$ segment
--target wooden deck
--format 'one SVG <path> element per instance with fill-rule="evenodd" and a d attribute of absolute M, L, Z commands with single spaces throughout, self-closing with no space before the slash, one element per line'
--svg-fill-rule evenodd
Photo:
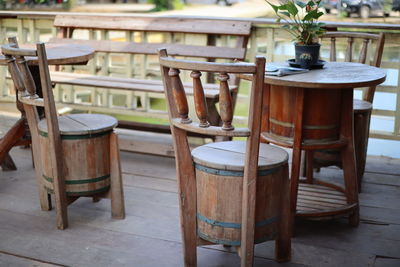
<path fill-rule="evenodd" d="M 45 212 L 40 210 L 31 158 L 30 149 L 13 148 L 12 155 L 18 167 L 17 171 L 5 172 L 0 170 L 0 266 L 182 266 L 182 252 L 180 236 L 178 202 L 176 185 L 174 160 L 169 158 L 122 152 L 122 163 L 127 214 L 126 220 L 112 220 L 110 212 L 110 203 L 106 199 L 94 204 L 89 198 L 79 199 L 68 208 L 70 225 L 68 229 L 63 231 L 56 229 L 55 211 Z M 380 157 L 369 157 L 363 187 L 363 191 L 360 195 L 361 205 L 361 222 L 358 228 L 349 227 L 346 220 L 340 219 L 329 221 L 297 221 L 293 241 L 291 263 L 279 264 L 273 261 L 273 242 L 267 242 L 256 246 L 256 266 L 400 266 L 400 160 Z M 239 258 L 233 249 L 226 249 L 220 245 L 198 248 L 198 266 L 239 266 Z M 315 176 L 339 178 L 341 173 L 337 168 L 325 169 Z"/>

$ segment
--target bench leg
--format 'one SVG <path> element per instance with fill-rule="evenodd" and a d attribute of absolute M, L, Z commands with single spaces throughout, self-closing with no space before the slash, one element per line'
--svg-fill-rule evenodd
<path fill-rule="evenodd" d="M 17 169 L 15 164 L 13 160 L 9 154 L 8 153 L 4 156 L 4 160 L 0 163 L 3 171 L 10 171 L 15 170 Z"/>
<path fill-rule="evenodd" d="M 116 133 L 112 133 L 110 137 L 110 162 L 111 160 L 110 168 L 111 178 L 110 176 L 111 186 L 111 203 L 112 217 L 116 219 L 125 219 L 125 208 L 123 188 L 122 179 L 120 159 L 118 141 L 118 137 Z"/>

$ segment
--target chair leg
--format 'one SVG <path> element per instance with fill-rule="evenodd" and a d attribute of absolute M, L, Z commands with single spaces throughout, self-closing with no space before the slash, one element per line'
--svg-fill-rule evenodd
<path fill-rule="evenodd" d="M 32 142 L 32 150 L 31 148 L 32 154 L 32 160 L 33 166 L 35 170 L 37 186 L 38 186 L 39 199 L 42 212 L 43 211 L 48 211 L 52 209 L 51 196 L 43 185 L 42 180 L 43 179 L 42 174 L 43 176 L 42 170 L 39 147 L 37 146 L 37 142 Z"/>
<path fill-rule="evenodd" d="M 39 199 L 42 212 L 43 211 L 49 211 L 52 209 L 51 194 L 48 194 L 46 189 L 41 185 L 39 185 Z"/>
<path fill-rule="evenodd" d="M 111 184 L 111 202 L 112 218 L 119 219 L 125 219 L 125 208 L 122 178 L 120 160 L 118 140 L 118 137 L 116 133 L 112 133 L 110 136 L 110 168 L 111 178 L 110 176 Z"/>
<path fill-rule="evenodd" d="M 55 200 L 56 220 L 57 228 L 61 230 L 67 229 L 68 225 L 67 205 L 68 206 L 66 195 L 65 186 L 58 186 L 54 179 L 54 190 Z"/>
<path fill-rule="evenodd" d="M 280 221 L 278 227 L 278 235 L 275 242 L 275 257 L 276 261 L 281 262 L 285 262 L 291 260 L 291 240 L 293 225 L 293 215 L 290 210 L 289 187 L 289 181 L 288 166 L 287 164 L 283 171 L 282 176 L 283 181 L 282 184 L 281 216 Z"/>

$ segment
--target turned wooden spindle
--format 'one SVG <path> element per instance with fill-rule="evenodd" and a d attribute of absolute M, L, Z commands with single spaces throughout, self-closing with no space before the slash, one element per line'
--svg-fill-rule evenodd
<path fill-rule="evenodd" d="M 331 37 L 331 41 L 330 54 L 330 61 L 336 61 L 336 39 L 335 37 Z"/>
<path fill-rule="evenodd" d="M 353 37 L 349 37 L 347 41 L 348 43 L 347 49 L 346 51 L 345 60 L 346 62 L 350 62 L 352 61 L 352 57 L 353 43 L 354 40 Z"/>
<path fill-rule="evenodd" d="M 24 57 L 22 56 L 15 56 L 17 64 L 21 73 L 18 73 L 26 88 L 27 92 L 26 93 L 24 88 L 23 92 L 24 90 L 24 96 L 28 95 L 28 94 L 33 98 L 38 98 L 38 96 L 36 93 L 36 88 L 32 75 L 30 71 L 27 63 Z M 8 41 L 13 47 L 18 48 L 19 48 L 18 42 L 16 37 L 10 37 L 9 36 Z M 28 78 L 22 79 L 22 78 L 23 77 L 21 76 L 26 77 Z"/>
<path fill-rule="evenodd" d="M 24 83 L 27 91 L 31 98 L 37 98 L 39 97 L 36 92 L 36 86 L 33 78 L 28 66 L 27 62 L 24 57 L 17 57 L 17 64 L 23 76 L 27 78 L 24 79 Z"/>
<path fill-rule="evenodd" d="M 13 57 L 9 55 L 5 55 L 5 56 L 7 60 L 8 69 L 10 73 L 13 77 L 15 77 L 14 85 L 17 90 L 21 95 L 21 96 L 25 96 L 27 95 L 27 91 L 26 93 L 23 79 L 20 72 L 19 73 L 18 67 L 16 61 Z"/>
<path fill-rule="evenodd" d="M 227 131 L 235 129 L 234 128 L 232 124 L 231 125 L 233 118 L 233 108 L 232 97 L 229 90 L 229 86 L 227 81 L 229 80 L 229 75 L 226 73 L 220 73 L 220 74 L 217 79 L 220 81 L 220 92 L 219 96 L 220 104 L 219 102 L 220 110 L 220 114 L 222 121 L 222 129 Z"/>
<path fill-rule="evenodd" d="M 367 48 L 369 41 L 369 39 L 364 39 L 363 42 L 362 47 L 360 52 L 359 63 L 365 64 L 366 63 L 367 53 Z"/>
<path fill-rule="evenodd" d="M 177 110 L 181 119 L 181 123 L 187 124 L 192 122 L 192 121 L 188 116 L 188 114 L 189 110 L 185 91 L 181 80 L 179 76 L 180 71 L 179 70 L 179 69 L 170 68 L 168 74 L 171 78 L 171 84 L 174 98 L 176 106 L 177 106 Z"/>
<path fill-rule="evenodd" d="M 199 119 L 199 126 L 204 128 L 209 127 L 210 123 L 207 120 L 207 106 L 203 88 L 202 83 L 200 78 L 202 74 L 201 73 L 200 71 L 192 71 L 190 75 L 191 78 L 193 78 L 193 82 L 194 100 L 196 113 Z"/>

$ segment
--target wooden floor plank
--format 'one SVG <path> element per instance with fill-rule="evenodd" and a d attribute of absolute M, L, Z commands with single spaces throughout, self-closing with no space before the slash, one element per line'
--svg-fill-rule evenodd
<path fill-rule="evenodd" d="M 386 208 L 382 208 L 370 207 L 362 206 L 360 212 L 360 213 L 361 220 L 366 220 L 372 222 L 380 223 L 385 224 L 391 224 L 400 225 L 400 211 L 396 209 Z"/>
<path fill-rule="evenodd" d="M 27 266 L 36 267 L 64 267 L 67 265 L 62 265 L 51 263 L 42 262 L 34 259 L 31 259 L 24 257 L 7 253 L 1 252 L 0 250 L 0 266 L 24 267 L 29 267 Z"/>
<path fill-rule="evenodd" d="M 354 251 L 345 250 L 338 248 L 329 248 L 322 246 L 318 246 L 296 242 L 298 237 L 295 237 L 292 242 L 292 261 L 301 264 L 308 266 L 322 267 L 359 266 L 372 266 L 375 258 L 374 254 L 361 253 Z M 256 256 L 273 257 L 274 253 L 273 244 L 267 242 L 256 246 L 255 253 Z"/>
<path fill-rule="evenodd" d="M 370 254 L 388 257 L 398 257 L 400 249 L 400 241 L 395 231 L 400 231 L 399 227 L 393 228 L 394 225 L 378 225 L 361 223 L 357 228 L 353 228 L 347 225 L 347 221 L 330 221 L 326 222 L 322 221 L 304 221 L 296 222 L 295 233 L 296 231 L 296 241 L 303 244 L 328 248 L 336 248 L 336 249 L 352 251 L 354 253 L 359 253 Z M 393 234 L 393 238 L 389 237 Z"/>
<path fill-rule="evenodd" d="M 400 163 L 400 159 L 393 158 L 382 156 L 377 156 L 373 157 L 369 156 L 367 157 L 366 168 L 366 172 L 394 175 L 400 176 L 400 169 L 399 167 Z"/>
<path fill-rule="evenodd" d="M 400 265 L 400 258 L 384 258 L 378 257 L 378 259 L 377 257 L 373 266 L 376 267 L 399 267 Z"/>

